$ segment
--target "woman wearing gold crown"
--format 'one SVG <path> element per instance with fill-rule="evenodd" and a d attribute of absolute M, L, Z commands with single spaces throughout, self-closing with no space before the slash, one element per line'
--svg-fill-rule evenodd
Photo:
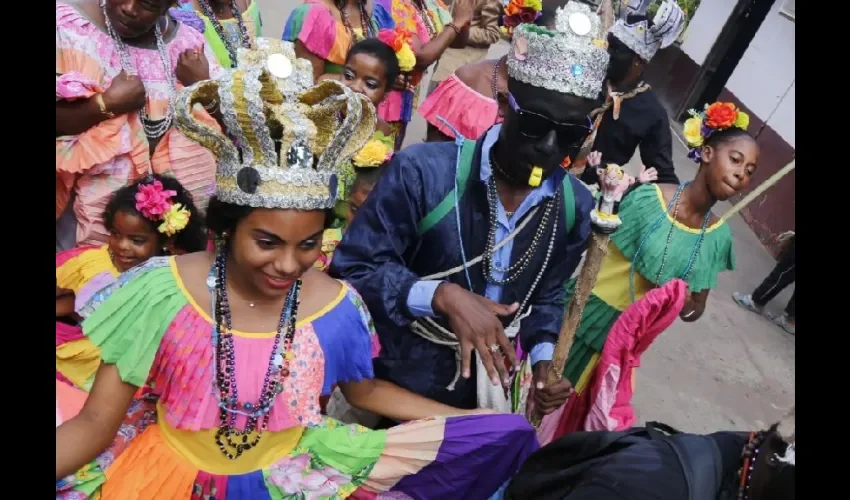
<path fill-rule="evenodd" d="M 337 194 L 336 167 L 362 148 L 374 129 L 375 111 L 369 100 L 330 80 L 298 93 L 292 61 L 277 53 L 226 72 L 220 80 L 203 82 L 182 91 L 176 106 L 179 129 L 211 150 L 219 159 L 215 195 L 208 210 L 208 224 L 223 240 L 216 251 L 155 258 L 123 275 L 119 281 L 95 295 L 83 309 L 85 335 L 101 349 L 103 363 L 80 413 L 57 426 L 57 498 L 171 499 L 374 498 L 377 493 L 392 491 L 395 498 L 488 498 L 537 446 L 533 430 L 521 416 L 478 414 L 437 403 L 373 378 L 372 359 L 380 349 L 369 314 L 355 290 L 312 267 L 321 250 L 321 237 Z M 387 431 L 373 431 L 323 418 L 319 411 L 319 398 L 338 386 L 355 406 L 408 423 Z M 196 103 L 209 103 L 216 95 L 227 137 L 189 113 Z M 155 401 L 156 424 L 147 419 L 125 419 L 126 413 L 145 409 L 133 396 L 140 387 Z M 118 445 L 109 443 L 119 428 Z"/>

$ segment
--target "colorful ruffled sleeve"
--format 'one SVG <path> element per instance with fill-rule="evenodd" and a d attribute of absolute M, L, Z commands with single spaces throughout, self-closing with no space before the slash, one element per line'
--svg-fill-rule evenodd
<path fill-rule="evenodd" d="M 335 64 L 343 64 L 351 43 L 351 37 L 342 23 L 338 23 L 326 6 L 309 1 L 296 7 L 291 13 L 286 22 L 282 39 L 291 42 L 300 41 L 306 49 L 318 57 Z"/>
<path fill-rule="evenodd" d="M 97 293 L 82 309 L 81 313 L 86 319 L 82 325 L 84 333 L 101 351 L 101 358 L 106 363 L 116 365 L 124 382 L 140 387 L 146 383 L 162 338 L 178 312 L 187 305 L 187 299 L 176 283 L 170 264 L 170 257 L 154 257 L 145 263 L 123 274 L 116 282 Z"/>
<path fill-rule="evenodd" d="M 682 278 L 699 240 L 701 230 L 689 228 L 678 222 L 673 222 L 672 217 L 666 214 L 666 203 L 657 184 L 648 184 L 638 187 L 621 201 L 619 215 L 623 223 L 617 231 L 611 236 L 611 240 L 642 276 L 655 284 L 663 284 L 675 278 Z M 716 288 L 718 273 L 736 268 L 732 232 L 727 223 L 715 223 L 707 228 L 686 280 L 692 293 Z M 669 219 L 656 226 L 657 220 L 665 218 Z M 635 260 L 639 247 L 640 252 Z"/>
<path fill-rule="evenodd" d="M 322 395 L 329 395 L 335 386 L 340 383 L 351 382 L 374 378 L 372 359 L 380 354 L 380 345 L 371 316 L 359 294 L 348 283 L 343 283 L 339 301 L 325 314 L 319 316 L 312 323 L 325 358 L 324 377 Z"/>

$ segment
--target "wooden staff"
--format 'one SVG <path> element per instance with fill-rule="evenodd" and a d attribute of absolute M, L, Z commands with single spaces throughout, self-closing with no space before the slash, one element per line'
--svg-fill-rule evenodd
<path fill-rule="evenodd" d="M 547 385 L 556 383 L 562 379 L 569 352 L 573 344 L 581 319 L 583 310 L 594 286 L 603 261 L 608 252 L 609 236 L 620 226 L 621 221 L 616 214 L 616 208 L 624 191 L 631 183 L 630 179 L 619 166 L 611 164 L 600 175 L 600 197 L 599 206 L 591 212 L 591 223 L 592 231 L 583 266 L 566 310 L 547 377 Z M 538 426 L 543 418 L 535 407 L 528 419 L 533 425 Z"/>

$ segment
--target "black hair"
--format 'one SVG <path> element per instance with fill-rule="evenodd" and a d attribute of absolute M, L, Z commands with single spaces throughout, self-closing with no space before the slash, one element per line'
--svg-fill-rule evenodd
<path fill-rule="evenodd" d="M 721 144 L 726 143 L 738 138 L 747 137 L 755 142 L 755 138 L 744 129 L 736 127 L 731 127 L 721 130 L 715 131 L 704 141 L 704 146 L 710 146 L 715 147 Z"/>
<path fill-rule="evenodd" d="M 176 203 L 180 203 L 190 214 L 189 222 L 185 228 L 174 235 L 173 240 L 174 247 L 188 253 L 204 250 L 208 241 L 204 227 L 204 218 L 197 208 L 191 195 L 175 177 L 153 174 L 124 187 L 115 192 L 107 204 L 103 214 L 104 226 L 109 230 L 114 229 L 115 216 L 119 212 L 138 216 L 146 222 L 152 231 L 158 235 L 161 245 L 170 238 L 157 230 L 161 221 L 153 221 L 142 215 L 136 208 L 136 196 L 139 185 L 149 184 L 156 180 L 160 182 L 165 190 L 174 190 L 177 194 L 171 198 Z"/>
<path fill-rule="evenodd" d="M 540 12 L 540 15 L 534 22 L 535 25 L 545 28 L 549 26 L 554 26 L 556 18 L 555 11 L 547 8 L 543 8 Z"/>
<path fill-rule="evenodd" d="M 397 56 L 391 47 L 376 38 L 366 38 L 356 43 L 351 47 L 346 56 L 346 64 L 354 56 L 360 54 L 365 54 L 376 58 L 383 64 L 385 71 L 385 83 L 387 91 L 391 88 L 400 72 L 400 68 Z"/>
<path fill-rule="evenodd" d="M 353 184 L 352 191 L 355 191 L 361 187 L 373 188 L 385 170 L 389 162 L 383 162 L 379 167 L 363 168 L 355 167 L 355 178 Z"/>
<path fill-rule="evenodd" d="M 254 207 L 238 205 L 222 201 L 215 195 L 210 201 L 207 213 L 207 226 L 217 237 L 221 238 L 224 233 L 233 233 L 239 222 L 248 216 L 255 209 Z M 325 219 L 324 228 L 329 228 L 334 221 L 335 215 L 332 208 L 325 211 Z"/>

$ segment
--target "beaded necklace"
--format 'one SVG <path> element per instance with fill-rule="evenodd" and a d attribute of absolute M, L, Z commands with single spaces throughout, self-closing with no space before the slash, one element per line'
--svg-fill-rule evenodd
<path fill-rule="evenodd" d="M 214 390 L 219 401 L 219 427 L 215 436 L 215 441 L 221 452 L 226 458 L 233 460 L 257 445 L 268 425 L 268 416 L 275 403 L 275 399 L 283 390 L 282 382 L 290 373 L 289 366 L 294 357 L 292 347 L 295 333 L 301 280 L 295 281 L 287 297 L 280 318 L 269 363 L 264 380 L 260 398 L 256 403 L 239 402 L 236 374 L 236 364 L 231 315 L 226 286 L 226 243 L 217 255 L 207 280 L 207 285 L 211 292 L 212 308 L 215 319 L 212 335 L 213 350 L 215 354 L 214 371 L 215 375 Z M 237 415 L 247 416 L 247 423 L 243 431 L 236 429 Z M 249 442 L 248 437 L 256 432 L 254 439 Z"/>
<path fill-rule="evenodd" d="M 337 7 L 340 12 L 340 14 L 343 24 L 349 32 L 354 42 L 358 41 L 362 39 L 375 37 L 374 31 L 368 17 L 365 4 L 367 0 L 358 0 L 357 4 L 361 20 L 361 25 L 363 33 L 362 37 L 358 35 L 348 17 L 345 3 Z"/>
<path fill-rule="evenodd" d="M 205 16 L 209 19 L 217 34 L 224 44 L 228 52 L 231 63 L 231 68 L 236 68 L 237 64 L 237 47 L 234 47 L 225 32 L 221 23 L 210 4 L 209 0 L 199 0 L 199 5 Z M 243 20 L 242 14 L 236 5 L 235 0 L 230 0 L 229 5 L 231 11 L 237 23 L 241 40 L 241 46 L 247 48 L 251 48 L 250 38 Z"/>
<path fill-rule="evenodd" d="M 433 19 L 431 18 L 429 10 L 424 3 L 424 0 L 414 0 L 410 3 L 413 5 L 414 9 L 421 19 L 429 34 L 429 38 L 432 39 L 438 34 L 437 26 Z"/>
<path fill-rule="evenodd" d="M 646 232 L 643 237 L 632 259 L 629 274 L 629 289 L 631 302 L 635 302 L 634 284 L 637 262 L 645 243 L 654 231 L 659 228 L 662 223 L 666 218 L 672 207 L 673 210 L 671 224 L 658 272 L 655 281 L 658 285 L 665 266 L 670 245 L 675 228 L 681 195 L 684 189 L 691 182 L 685 182 L 678 187 L 673 198 L 669 203 L 665 210 Z M 711 214 L 709 210 L 704 218 L 698 239 L 692 251 L 684 272 L 680 275 L 682 280 L 687 281 L 702 245 Z"/>
<path fill-rule="evenodd" d="M 750 433 L 750 438 L 742 453 L 744 460 L 743 465 L 739 472 L 739 488 L 737 496 L 737 500 L 748 500 L 750 483 L 756 460 L 759 453 L 760 447 L 765 438 L 765 433 L 762 431 L 758 433 Z"/>
<path fill-rule="evenodd" d="M 164 73 L 169 85 L 169 92 L 167 109 L 164 118 L 159 120 L 150 119 L 144 106 L 139 111 L 140 116 L 146 136 L 150 139 L 157 139 L 164 135 L 171 125 L 174 114 L 174 107 L 173 102 L 177 92 L 176 78 L 172 69 L 161 30 L 157 21 L 154 31 L 157 49 L 164 68 Z M 100 0 L 100 5 L 104 18 L 107 32 L 114 42 L 116 46 L 122 68 L 127 75 L 136 75 L 137 73 L 131 60 L 127 47 L 115 31 L 106 10 L 106 0 Z M 168 16 L 166 16 L 166 31 L 168 27 Z"/>

